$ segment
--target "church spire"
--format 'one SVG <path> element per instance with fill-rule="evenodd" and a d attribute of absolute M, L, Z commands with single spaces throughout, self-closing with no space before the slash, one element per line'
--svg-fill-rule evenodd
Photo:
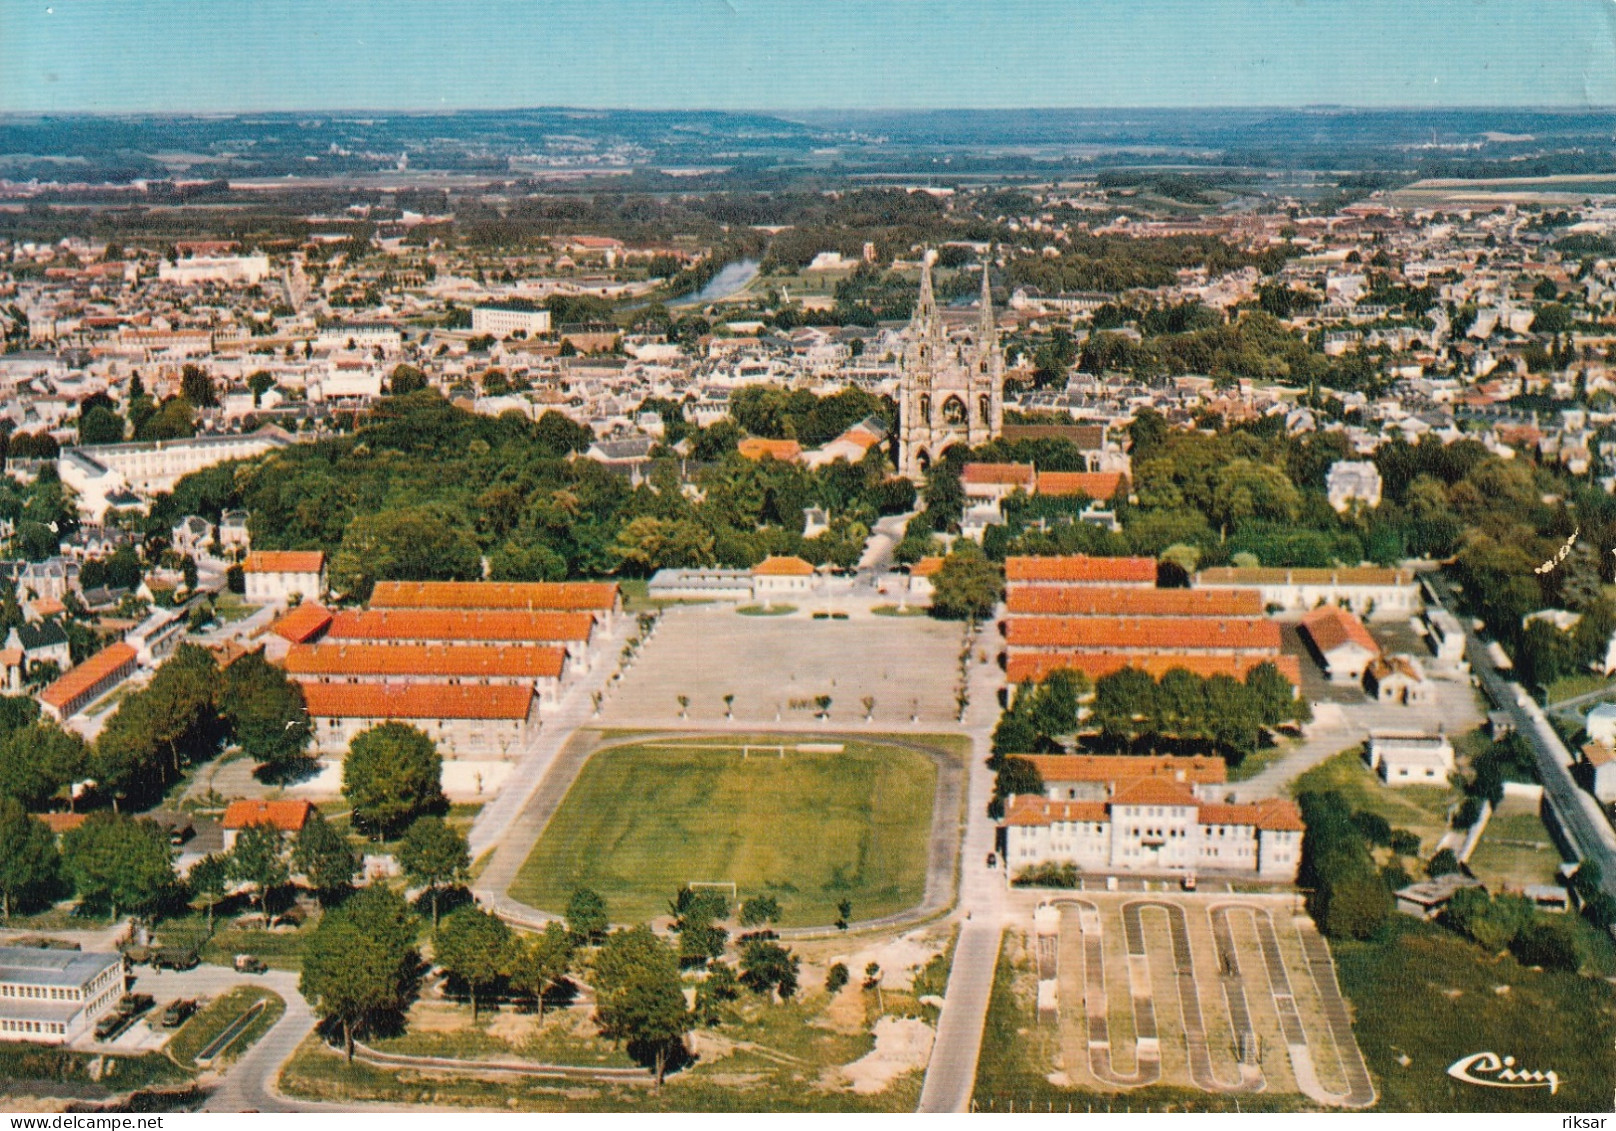
<path fill-rule="evenodd" d="M 979 319 L 979 336 L 981 345 L 985 348 L 991 345 L 996 329 L 996 325 L 992 305 L 988 258 L 984 257 L 982 264 L 982 278 Z"/>
<path fill-rule="evenodd" d="M 930 335 L 938 324 L 938 314 L 934 296 L 931 269 L 934 252 L 928 248 L 922 255 L 922 269 L 919 292 L 914 314 L 914 325 L 921 334 Z"/>

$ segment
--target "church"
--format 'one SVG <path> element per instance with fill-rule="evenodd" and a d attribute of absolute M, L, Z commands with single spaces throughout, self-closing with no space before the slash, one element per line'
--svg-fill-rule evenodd
<path fill-rule="evenodd" d="M 993 313 L 987 263 L 983 264 L 979 315 L 974 330 L 947 332 L 934 295 L 931 268 L 934 255 L 928 251 L 923 260 L 919 296 L 906 338 L 901 368 L 897 454 L 899 474 L 914 480 L 922 479 L 933 462 L 956 443 L 976 448 L 1002 433 L 1004 364 Z"/>

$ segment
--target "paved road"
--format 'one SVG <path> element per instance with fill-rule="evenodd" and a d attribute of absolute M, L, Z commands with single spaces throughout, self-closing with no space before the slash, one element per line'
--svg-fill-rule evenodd
<path fill-rule="evenodd" d="M 1517 684 L 1502 677 L 1488 654 L 1487 646 L 1467 629 L 1467 658 L 1489 699 L 1512 717 L 1516 727 L 1531 743 L 1549 806 L 1578 859 L 1592 858 L 1599 866 L 1602 874 L 1602 888 L 1616 898 L 1616 832 L 1592 796 L 1578 786 L 1571 775 L 1572 756 L 1537 703 Z M 1449 582 L 1438 574 L 1427 577 L 1431 589 L 1451 613 L 1457 607 Z M 1461 624 L 1469 625 L 1469 619 L 1460 616 Z"/>
<path fill-rule="evenodd" d="M 993 792 L 993 773 L 986 767 L 992 731 L 999 714 L 997 695 L 1003 675 L 992 661 L 973 662 L 965 730 L 972 740 L 969 795 L 961 861 L 960 896 L 955 918 L 962 925 L 918 1110 L 922 1112 L 966 1112 L 969 1107 L 1003 931 L 1013 914 L 1004 871 L 986 866 L 986 858 L 996 847 L 996 826 L 986 811 Z"/>
<path fill-rule="evenodd" d="M 878 520 L 873 526 L 863 554 L 858 564 L 858 571 L 879 574 L 890 568 L 894 550 L 904 534 L 907 524 L 918 511 L 907 514 L 886 516 Z"/>

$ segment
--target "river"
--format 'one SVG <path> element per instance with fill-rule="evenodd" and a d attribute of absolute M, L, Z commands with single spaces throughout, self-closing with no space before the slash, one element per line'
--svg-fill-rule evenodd
<path fill-rule="evenodd" d="M 759 261 L 754 259 L 744 259 L 728 263 L 703 287 L 695 294 L 670 302 L 668 306 L 682 306 L 699 305 L 729 297 L 747 287 L 759 272 Z"/>

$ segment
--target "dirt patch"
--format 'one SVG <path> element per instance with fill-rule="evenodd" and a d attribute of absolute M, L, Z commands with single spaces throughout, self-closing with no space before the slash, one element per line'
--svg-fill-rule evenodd
<path fill-rule="evenodd" d="M 935 1035 L 931 1026 L 919 1019 L 883 1017 L 874 1026 L 875 1048 L 857 1061 L 843 1067 L 842 1071 L 851 1083 L 851 1090 L 859 1094 L 872 1094 L 882 1092 L 898 1078 L 918 1069 L 923 1069 L 927 1063 Z"/>
<path fill-rule="evenodd" d="M 436 1003 L 429 1001 L 419 1001 L 411 1009 L 408 1016 L 409 1029 L 418 1032 L 445 1032 L 458 1031 L 466 1026 L 466 1017 L 460 1008 L 446 1003 Z"/>
<path fill-rule="evenodd" d="M 512 1012 L 501 1012 L 493 1017 L 487 1025 L 486 1030 L 489 1036 L 506 1041 L 515 1047 L 521 1044 L 536 1030 L 537 1014 L 529 1015 Z"/>
<path fill-rule="evenodd" d="M 820 1016 L 814 1019 L 813 1024 L 840 1033 L 860 1033 L 866 1031 L 867 1021 L 866 1005 L 862 991 L 857 984 L 851 983 L 830 998 Z"/>

